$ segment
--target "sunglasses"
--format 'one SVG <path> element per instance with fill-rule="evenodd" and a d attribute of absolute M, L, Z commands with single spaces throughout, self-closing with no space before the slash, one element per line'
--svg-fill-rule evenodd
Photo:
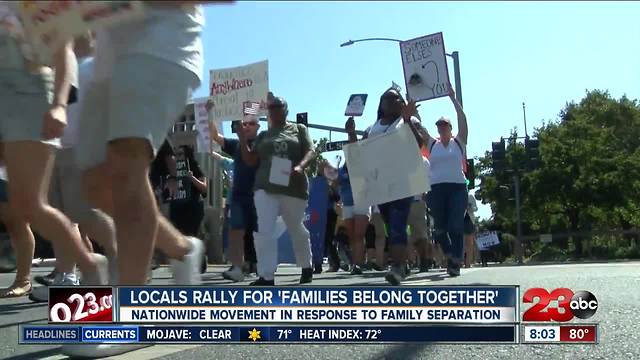
<path fill-rule="evenodd" d="M 270 110 L 283 108 L 284 106 L 284 104 L 272 104 L 268 106 L 269 111 Z"/>
<path fill-rule="evenodd" d="M 257 127 L 259 124 L 256 122 L 246 122 L 242 124 L 244 125 L 242 126 L 248 126 Z"/>

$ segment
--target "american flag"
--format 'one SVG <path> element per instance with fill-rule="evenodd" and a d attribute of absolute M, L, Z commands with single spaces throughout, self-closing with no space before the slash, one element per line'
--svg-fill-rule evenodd
<path fill-rule="evenodd" d="M 260 109 L 260 103 L 254 102 L 244 102 L 244 115 L 258 115 L 258 113 Z"/>

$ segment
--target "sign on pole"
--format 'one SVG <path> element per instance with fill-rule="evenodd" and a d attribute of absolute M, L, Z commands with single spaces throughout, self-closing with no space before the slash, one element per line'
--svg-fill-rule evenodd
<path fill-rule="evenodd" d="M 449 80 L 443 37 L 442 33 L 440 32 L 418 38 L 401 42 L 400 45 L 406 88 L 410 98 L 416 101 L 422 101 L 447 96 Z"/>
<path fill-rule="evenodd" d="M 197 133 L 197 152 L 202 153 L 207 153 L 211 150 L 210 145 L 211 139 L 210 141 L 209 125 L 208 112 L 206 108 L 206 105 L 208 98 L 204 97 L 205 98 L 199 98 L 193 99 L 194 107 L 194 116 L 196 125 Z M 218 125 L 218 131 L 222 133 L 222 127 Z"/>
<path fill-rule="evenodd" d="M 342 150 L 344 145 L 350 144 L 348 140 L 343 140 L 345 141 L 340 141 L 330 142 L 326 143 L 323 147 L 318 147 L 317 151 L 320 152 L 325 152 Z"/>
<path fill-rule="evenodd" d="M 268 82 L 268 60 L 259 62 L 238 67 L 210 70 L 210 95 L 214 103 L 212 111 L 212 117 L 214 121 L 231 121 L 243 119 L 244 115 L 244 106 L 245 102 L 256 102 L 260 104 L 260 115 L 266 114 L 266 102 L 269 89 Z"/>
<path fill-rule="evenodd" d="M 499 238 L 496 232 L 485 232 L 478 234 L 476 238 L 476 242 L 478 249 L 482 251 L 487 250 L 491 247 L 499 244 L 500 242 Z"/>
<path fill-rule="evenodd" d="M 366 103 L 368 95 L 366 94 L 354 94 L 350 96 L 345 112 L 345 116 L 362 116 Z"/>

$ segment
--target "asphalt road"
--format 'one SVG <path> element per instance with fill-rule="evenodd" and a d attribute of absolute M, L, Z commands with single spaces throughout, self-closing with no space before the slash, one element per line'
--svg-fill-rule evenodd
<path fill-rule="evenodd" d="M 498 267 L 463 269 L 461 277 L 453 279 L 447 277 L 440 271 L 411 275 L 406 285 L 448 285 L 463 284 L 520 285 L 521 293 L 528 288 L 535 287 L 553 288 L 566 287 L 576 290 L 588 290 L 597 297 L 599 304 L 598 312 L 586 322 L 600 323 L 600 343 L 596 345 L 438 345 L 431 344 L 411 345 L 266 345 L 262 344 L 230 345 L 199 345 L 153 346 L 118 356 L 112 359 L 259 359 L 294 359 L 298 360 L 341 359 L 523 359 L 541 358 L 548 359 L 640 359 L 640 262 L 618 263 L 522 266 L 518 267 Z M 18 345 L 18 323 L 46 323 L 46 305 L 31 303 L 27 298 L 0 300 L 0 359 L 65 359 L 57 346 Z M 317 275 L 313 284 L 334 286 L 345 285 L 384 285 L 383 273 L 366 273 L 362 276 L 351 276 L 343 272 Z M 291 267 L 281 267 L 276 281 L 286 286 L 297 283 L 299 271 Z M 205 285 L 224 285 L 230 283 L 221 278 L 220 274 L 225 268 L 220 266 L 210 266 L 205 278 Z M 165 267 L 155 270 L 153 284 L 170 284 L 170 274 Z M 0 274 L 0 286 L 5 287 L 11 283 L 14 274 Z M 47 273 L 51 268 L 35 268 L 35 274 Z M 523 311 L 530 305 L 520 304 Z"/>

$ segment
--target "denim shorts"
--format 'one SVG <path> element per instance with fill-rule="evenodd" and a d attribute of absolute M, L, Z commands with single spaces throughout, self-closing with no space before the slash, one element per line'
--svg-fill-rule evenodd
<path fill-rule="evenodd" d="M 170 62 L 152 56 L 140 54 L 130 54 L 117 59 L 113 67 L 114 72 L 109 79 L 92 81 L 83 94 L 84 98 L 80 100 L 80 114 L 79 139 L 76 148 L 76 160 L 80 169 L 88 169 L 102 164 L 106 161 L 107 145 L 112 140 L 131 138 L 147 139 L 154 155 L 165 140 L 171 127 L 184 112 L 197 78 L 191 71 Z"/>
<path fill-rule="evenodd" d="M 243 230 L 250 232 L 256 231 L 257 221 L 257 214 L 253 198 L 234 198 L 230 206 L 230 228 L 234 230 Z"/>

